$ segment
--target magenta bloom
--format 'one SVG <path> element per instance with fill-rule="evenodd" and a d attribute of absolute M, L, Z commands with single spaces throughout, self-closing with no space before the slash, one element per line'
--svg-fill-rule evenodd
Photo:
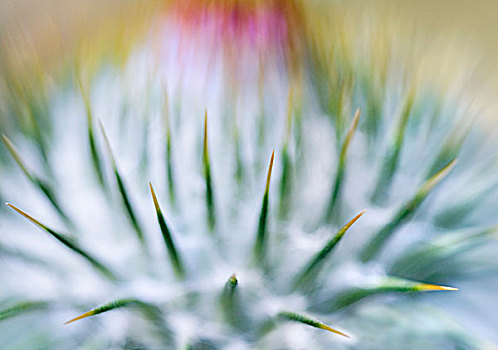
<path fill-rule="evenodd" d="M 276 64 L 281 67 L 287 67 L 296 46 L 296 28 L 297 18 L 293 1 L 277 0 L 260 1 L 184 0 L 168 5 L 159 25 L 159 35 L 161 58 L 164 62 L 171 61 L 172 52 L 176 54 L 175 66 L 183 71 L 193 66 L 207 65 L 206 69 L 211 72 L 217 69 L 222 61 L 223 70 L 229 73 L 230 79 L 253 72 L 263 63 L 267 66 Z"/>

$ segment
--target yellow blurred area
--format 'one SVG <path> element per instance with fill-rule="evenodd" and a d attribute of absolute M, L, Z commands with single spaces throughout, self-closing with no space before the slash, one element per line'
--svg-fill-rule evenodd
<path fill-rule="evenodd" d="M 103 2 L 96 0 L 62 2 L 53 0 L 14 0 L 0 2 L 0 35 L 2 42 L 2 52 L 13 49 L 20 50 L 18 58 L 23 58 L 35 53 L 42 62 L 52 60 L 56 62 L 63 57 L 64 52 L 87 40 L 91 41 L 93 45 L 101 45 L 104 40 L 108 48 L 119 45 L 116 39 L 126 35 L 130 42 L 138 28 L 129 24 L 137 24 L 146 19 L 148 1 L 141 2 L 134 0 L 112 0 Z"/>
<path fill-rule="evenodd" d="M 382 51 L 389 47 L 410 53 L 405 58 L 418 67 L 424 78 L 429 77 L 439 84 L 462 85 L 475 96 L 486 99 L 485 105 L 494 110 L 494 95 L 498 89 L 498 71 L 495 64 L 498 54 L 498 21 L 494 20 L 498 9 L 498 2 L 490 0 L 437 0 L 406 1 L 394 0 L 372 1 L 361 0 L 349 1 L 301 0 L 300 4 L 307 14 L 308 24 L 306 35 L 315 41 L 326 42 L 330 35 L 331 27 L 340 28 L 344 42 L 360 37 L 379 54 L 371 56 L 382 62 Z M 97 66 L 103 54 L 119 63 L 124 59 L 135 41 L 144 34 L 155 10 L 171 1 L 111 0 L 105 2 L 94 0 L 64 2 L 53 0 L 5 0 L 0 3 L 0 70 L 0 74 L 13 75 L 16 80 L 24 81 L 23 77 L 31 79 L 41 71 L 46 72 L 58 69 L 71 58 L 77 57 L 90 70 Z M 454 74 L 462 71 L 473 74 L 463 78 Z"/>
<path fill-rule="evenodd" d="M 469 59 L 474 61 L 475 67 L 475 73 L 471 88 L 475 94 L 484 98 L 489 110 L 487 118 L 496 122 L 498 118 L 496 111 L 498 107 L 495 96 L 498 91 L 498 22 L 497 18 L 498 10 L 498 2 L 494 0 L 439 0 L 399 1 L 388 1 L 399 8 L 400 16 L 406 20 L 408 24 L 425 33 L 428 37 L 437 36 L 446 40 L 457 47 L 455 54 L 465 56 Z M 455 60 L 460 59 L 456 56 Z"/>
<path fill-rule="evenodd" d="M 37 48 L 44 48 L 42 56 L 53 56 L 59 54 L 61 49 L 71 46 L 78 40 L 86 36 L 95 39 L 96 35 L 108 32 L 108 36 L 116 34 L 116 24 L 121 20 L 129 24 L 145 18 L 147 5 L 157 4 L 161 2 L 129 0 L 111 0 L 103 2 L 96 0 L 78 0 L 67 2 L 52 0 L 5 0 L 0 2 L 0 36 L 3 51 L 9 48 L 12 42 L 30 41 Z M 356 6 L 369 9 L 366 14 L 376 16 L 382 13 L 389 13 L 390 20 L 400 22 L 407 27 L 430 36 L 444 36 L 451 42 L 459 41 L 473 45 L 477 57 L 482 57 L 485 64 L 493 65 L 498 57 L 498 22 L 496 18 L 498 2 L 491 0 L 472 1 L 468 0 L 432 0 L 410 1 L 389 0 L 377 1 L 315 1 L 315 6 L 326 8 L 331 3 L 340 7 Z"/>
<path fill-rule="evenodd" d="M 52 73 L 60 71 L 66 64 L 74 65 L 84 61 L 86 69 L 92 70 L 104 56 L 120 64 L 135 40 L 143 34 L 152 2 L 131 0 L 112 0 L 103 2 L 96 0 L 62 2 L 53 0 L 15 0 L 0 2 L 0 73 L 13 80 L 29 84 L 30 80 L 44 79 L 44 73 Z"/>

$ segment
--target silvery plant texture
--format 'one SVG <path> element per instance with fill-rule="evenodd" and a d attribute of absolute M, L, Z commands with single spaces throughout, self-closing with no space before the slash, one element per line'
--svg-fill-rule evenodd
<path fill-rule="evenodd" d="M 496 269 L 496 204 L 497 168 L 493 142 L 478 122 L 480 108 L 456 86 L 442 87 L 424 80 L 416 59 L 406 61 L 378 41 L 359 40 L 346 24 L 301 14 L 299 8 L 278 0 L 246 7 L 219 1 L 203 12 L 202 2 L 188 2 L 163 16 L 150 35 L 135 44 L 122 65 L 104 62 L 92 71 L 79 59 L 67 65 L 63 78 L 42 80 L 39 90 L 25 90 L 21 84 L 9 84 L 10 98 L 4 107 L 11 123 L 2 123 L 0 198 L 8 204 L 0 210 L 0 349 L 483 349 L 489 346 L 484 333 L 474 331 L 486 309 L 468 301 L 482 294 L 482 305 L 493 305 L 491 291 L 483 285 Z"/>

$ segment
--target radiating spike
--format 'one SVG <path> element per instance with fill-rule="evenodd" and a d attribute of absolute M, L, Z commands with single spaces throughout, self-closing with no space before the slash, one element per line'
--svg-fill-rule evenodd
<path fill-rule="evenodd" d="M 209 228 L 212 232 L 216 224 L 215 206 L 213 188 L 211 170 L 209 155 L 208 144 L 208 129 L 207 110 L 205 110 L 204 123 L 204 129 L 203 152 L 203 162 L 205 182 L 206 192 L 207 219 Z"/>
<path fill-rule="evenodd" d="M 99 120 L 99 126 L 104 139 L 108 155 L 112 163 L 113 168 L 117 167 L 116 166 L 116 164 L 113 152 L 111 147 L 110 142 L 105 131 L 105 129 L 102 120 Z"/>
<path fill-rule="evenodd" d="M 39 110 L 39 106 L 36 106 L 34 99 L 29 99 L 27 103 L 27 107 L 28 111 L 27 113 L 31 123 L 33 130 L 34 135 L 33 135 L 38 147 L 39 152 L 42 157 L 44 166 L 48 174 L 52 176 L 52 169 L 49 163 L 49 157 L 45 137 L 42 132 L 42 128 L 40 124 L 41 119 L 45 117 L 41 114 L 46 114 L 46 111 L 43 112 Z"/>
<path fill-rule="evenodd" d="M 74 228 L 74 224 L 66 213 L 62 208 L 56 196 L 54 191 L 50 185 L 46 182 L 33 173 L 29 171 L 27 167 L 21 157 L 18 151 L 12 143 L 5 135 L 1 135 L 3 136 L 3 141 L 5 145 L 16 162 L 30 182 L 34 185 L 41 191 L 51 204 L 65 223 L 72 228 Z"/>
<path fill-rule="evenodd" d="M 413 197 L 402 206 L 390 221 L 377 232 L 361 252 L 360 257 L 363 262 L 366 262 L 376 256 L 386 242 L 396 230 L 400 227 L 409 219 L 435 186 L 439 183 L 446 177 L 456 164 L 457 160 L 455 159 L 447 165 L 436 174 L 423 183 Z"/>
<path fill-rule="evenodd" d="M 279 211 L 279 218 L 283 219 L 286 217 L 290 207 L 290 202 L 292 186 L 292 166 L 290 157 L 288 151 L 287 145 L 283 146 L 281 160 L 282 158 L 281 168 L 282 166 L 282 174 L 280 182 L 280 188 Z"/>
<path fill-rule="evenodd" d="M 274 156 L 274 151 L 273 149 L 270 161 L 270 164 L 268 170 L 266 184 L 265 190 L 265 194 L 268 194 L 270 186 L 271 175 L 273 166 Z"/>
<path fill-rule="evenodd" d="M 150 189 L 154 204 L 158 221 L 162 234 L 173 268 L 177 277 L 184 277 L 185 271 L 183 265 L 182 260 L 179 255 L 169 229 L 167 225 L 159 205 L 158 201 L 151 183 L 149 183 Z"/>
<path fill-rule="evenodd" d="M 105 131 L 102 121 L 100 119 L 99 123 L 105 142 L 112 165 L 113 169 L 114 175 L 123 204 L 129 220 L 134 229 L 139 240 L 144 248 L 146 248 L 145 238 L 140 224 L 133 208 L 127 191 L 123 181 L 122 177 L 119 172 L 112 150 L 110 143 Z"/>
<path fill-rule="evenodd" d="M 338 163 L 337 165 L 336 174 L 329 202 L 324 218 L 326 222 L 330 222 L 332 217 L 333 212 L 336 207 L 338 199 L 339 198 L 343 180 L 344 178 L 346 167 L 347 154 L 354 135 L 357 129 L 358 124 L 360 115 L 360 109 L 357 109 L 355 113 L 354 117 L 343 144 L 341 150 Z"/>
<path fill-rule="evenodd" d="M 38 226 L 44 230 L 49 232 L 49 228 L 31 216 L 25 212 L 13 205 L 9 203 L 4 203 L 8 206 Z"/>
<path fill-rule="evenodd" d="M 85 318 L 95 315 L 96 315 L 96 312 L 93 310 L 86 312 L 77 317 L 74 318 L 64 323 L 64 325 L 66 325 L 82 319 Z"/>
<path fill-rule="evenodd" d="M 95 137 L 93 127 L 93 115 L 90 102 L 90 99 L 86 90 L 83 86 L 83 84 L 80 77 L 77 78 L 78 84 L 83 100 L 87 118 L 87 135 L 93 167 L 99 183 L 104 190 L 107 188 L 105 182 L 102 161 L 98 151 Z"/>
<path fill-rule="evenodd" d="M 34 176 L 30 173 L 22 160 L 22 159 L 19 153 L 15 147 L 5 134 L 2 134 L 3 141 L 8 150 L 22 171 L 30 181 L 33 181 Z"/>
<path fill-rule="evenodd" d="M 116 280 L 117 278 L 113 272 L 97 259 L 83 249 L 75 242 L 69 238 L 55 231 L 42 223 L 33 217 L 10 203 L 6 203 L 7 207 L 8 206 L 45 231 L 65 246 L 76 253 L 81 256 L 85 259 L 100 272 L 108 278 L 112 280 Z"/>
<path fill-rule="evenodd" d="M 34 311 L 42 310 L 48 307 L 49 305 L 46 301 L 24 301 L 23 302 L 19 302 L 12 306 L 3 310 L 0 310 L 0 322 L 17 316 L 26 313 Z"/>
<path fill-rule="evenodd" d="M 142 303 L 134 299 L 121 299 L 103 305 L 82 314 L 64 323 L 66 325 L 85 318 L 107 312 L 118 308 L 127 307 L 134 304 Z"/>
<path fill-rule="evenodd" d="M 355 133 L 357 129 L 361 112 L 360 108 L 358 108 L 355 112 L 354 116 L 349 129 L 346 135 L 346 137 L 341 148 L 340 154 L 340 158 L 339 162 L 343 164 L 344 166 L 346 159 L 347 153 L 349 149 L 351 143 L 353 139 Z"/>
<path fill-rule="evenodd" d="M 415 88 L 412 88 L 406 97 L 399 122 L 394 137 L 394 139 L 385 156 L 383 165 L 380 172 L 372 199 L 373 201 L 377 201 L 381 199 L 389 189 L 393 177 L 397 169 L 400 156 L 404 139 L 405 133 L 409 118 L 411 115 L 415 94 Z"/>
<path fill-rule="evenodd" d="M 254 256 L 256 260 L 259 264 L 264 265 L 267 247 L 266 248 L 267 234 L 267 229 L 268 213 L 269 209 L 268 207 L 270 182 L 274 159 L 274 152 L 273 150 L 271 157 L 267 175 L 266 185 L 264 194 L 262 204 L 258 225 L 257 235 L 254 248 Z"/>
<path fill-rule="evenodd" d="M 163 311 L 155 305 L 138 299 L 118 299 L 120 300 L 113 301 L 86 312 L 64 323 L 66 325 L 85 318 L 101 314 L 103 313 L 121 308 L 131 308 L 140 311 L 142 314 L 155 328 L 154 334 L 165 343 L 170 344 L 174 341 L 172 330 L 164 319 Z"/>
<path fill-rule="evenodd" d="M 416 195 L 417 198 L 425 198 L 434 187 L 441 182 L 456 165 L 458 163 L 458 159 L 455 159 L 450 162 L 438 172 L 430 178 L 423 184 L 419 190 Z"/>
<path fill-rule="evenodd" d="M 366 98 L 366 116 L 365 127 L 369 150 L 373 150 L 378 138 L 382 119 L 382 113 L 383 109 L 382 102 L 384 99 L 384 85 L 375 84 L 372 80 L 369 84 L 369 79 L 363 79 L 363 87 Z"/>
<path fill-rule="evenodd" d="M 365 212 L 364 210 L 352 219 L 336 233 L 332 239 L 328 241 L 326 245 L 315 255 L 311 258 L 309 262 L 303 269 L 300 274 L 296 277 L 294 285 L 294 289 L 295 289 L 303 285 L 303 283 L 311 284 L 313 281 L 313 279 L 317 277 L 319 270 L 327 258 L 334 249 L 339 242 L 347 231 Z"/>
<path fill-rule="evenodd" d="M 458 290 L 457 288 L 424 283 L 395 277 L 387 277 L 380 280 L 379 282 L 372 286 L 364 287 L 354 287 L 346 290 L 311 307 L 312 310 L 323 312 L 333 312 L 364 299 L 370 296 L 395 292 L 400 293 L 426 292 L 433 291 L 454 291 Z"/>
<path fill-rule="evenodd" d="M 289 89 L 287 107 L 287 116 L 286 131 L 283 144 L 281 160 L 282 174 L 280 184 L 280 189 L 279 208 L 278 215 L 282 220 L 286 215 L 289 209 L 292 185 L 291 187 L 292 175 L 292 166 L 288 148 L 292 127 L 292 119 L 293 111 L 294 89 L 291 84 Z"/>
<path fill-rule="evenodd" d="M 292 312 L 283 311 L 278 314 L 278 318 L 292 321 L 297 322 L 308 325 L 312 327 L 317 328 L 324 330 L 349 338 L 348 335 L 333 328 L 321 322 L 315 320 L 307 316 L 300 314 Z"/>

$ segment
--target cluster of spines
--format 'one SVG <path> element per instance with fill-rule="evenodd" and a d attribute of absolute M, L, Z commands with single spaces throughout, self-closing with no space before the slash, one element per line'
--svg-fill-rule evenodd
<path fill-rule="evenodd" d="M 86 260 L 101 273 L 111 280 L 117 280 L 116 274 L 78 244 L 75 240 L 55 231 L 12 204 L 7 203 L 7 205 L 49 234 L 65 246 L 79 255 Z M 254 253 L 255 261 L 259 264 L 264 261 L 267 249 L 267 224 L 269 208 L 269 192 L 274 156 L 274 151 L 270 160 L 257 231 L 254 247 Z M 151 183 L 149 184 L 159 226 L 175 273 L 178 278 L 184 278 L 186 273 L 182 260 L 174 242 L 171 232 L 167 224 Z M 102 123 L 99 123 L 109 155 L 114 175 L 125 210 L 132 225 L 135 229 L 139 241 L 145 246 L 143 234 L 132 206 L 122 178 L 119 171 L 108 139 Z M 207 137 L 207 111 L 204 122 L 204 134 L 203 159 L 206 188 L 206 203 L 208 210 L 208 224 L 214 229 L 214 201 L 212 187 Z M 149 304 L 136 299 L 121 299 L 100 306 L 66 322 L 68 324 L 87 317 L 96 315 L 119 308 L 138 306 L 143 309 L 153 307 Z M 309 317 L 295 313 L 285 312 L 278 314 L 277 319 L 288 319 L 339 334 L 344 334 L 324 324 Z M 23 302 L 0 313 L 0 317 L 6 318 L 28 311 L 34 311 L 46 302 L 33 303 Z M 232 306 L 234 293 L 238 282 L 234 274 L 229 278 L 223 294 L 227 302 Z M 4 141 L 12 155 L 28 178 L 34 178 L 27 170 L 20 156 L 8 138 L 4 135 Z M 91 148 L 95 146 L 95 141 L 93 137 L 93 133 L 89 131 L 89 143 Z M 91 112 L 87 108 L 88 120 L 91 121 Z M 101 171 L 100 167 L 94 166 L 97 172 Z M 91 156 L 95 160 L 101 158 Z"/>
<path fill-rule="evenodd" d="M 376 286 L 365 288 L 354 288 L 346 291 L 339 295 L 332 301 L 328 300 L 314 306 L 316 310 L 334 311 L 371 295 L 388 292 L 412 292 L 434 290 L 454 290 L 454 288 L 415 282 L 401 279 L 389 278 Z M 453 161 L 425 182 L 411 200 L 406 203 L 390 223 L 376 234 L 361 254 L 362 261 L 367 261 L 375 256 L 389 236 L 413 213 L 428 194 L 447 174 L 457 162 Z M 304 291 L 312 285 L 323 264 L 347 231 L 364 213 L 363 211 L 352 219 L 333 236 L 320 251 L 315 254 L 294 279 L 292 289 L 299 289 Z M 267 174 L 266 182 L 253 251 L 255 262 L 264 269 L 268 269 L 267 260 L 268 225 L 270 184 L 275 152 L 272 152 Z M 116 274 L 85 250 L 75 241 L 55 231 L 15 206 L 7 204 L 13 209 L 48 233 L 64 245 L 81 256 L 100 272 L 111 280 L 117 280 Z M 170 229 L 167 224 L 152 185 L 149 184 L 152 198 L 159 226 L 175 275 L 180 279 L 185 278 L 186 272 L 182 257 L 176 246 Z M 131 203 L 121 175 L 116 164 L 106 133 L 101 122 L 101 129 L 109 155 L 114 175 L 125 210 L 140 242 L 145 247 L 144 236 Z M 358 123 L 360 114 L 359 109 L 355 114 L 353 121 L 342 146 L 333 188 L 326 217 L 328 218 L 336 204 L 345 170 L 347 152 Z M 204 121 L 203 162 L 206 193 L 207 221 L 211 230 L 215 226 L 214 198 L 208 147 L 207 112 Z M 123 307 L 138 306 L 142 309 L 153 308 L 151 304 L 135 299 L 120 299 L 93 309 L 67 322 L 68 323 Z M 287 311 L 283 311 L 277 314 L 275 320 L 290 320 L 345 336 L 345 334 L 305 315 Z M 225 286 L 222 299 L 230 318 L 236 311 L 235 294 L 238 287 L 238 280 L 233 274 Z M 14 158 L 29 180 L 38 179 L 28 171 L 20 156 L 8 138 L 4 137 L 4 142 Z M 46 303 L 20 304 L 2 312 L 3 318 L 25 311 L 33 310 Z M 89 128 L 89 140 L 90 148 L 95 146 L 92 134 Z M 96 172 L 102 169 L 96 166 L 99 157 L 93 157 Z M 87 106 L 87 114 L 92 114 Z M 172 157 L 169 151 L 167 157 Z M 38 186 L 40 182 L 34 181 Z"/>
<path fill-rule="evenodd" d="M 456 163 L 456 156 L 468 132 L 468 127 L 462 132 L 455 131 L 442 146 L 431 167 L 427 179 L 411 199 L 404 203 L 388 223 L 378 231 L 360 253 L 360 261 L 367 262 L 376 256 L 388 240 L 414 213 L 434 187 L 446 176 Z M 345 101 L 352 93 L 351 81 L 347 74 L 342 74 L 346 82 L 338 92 L 330 91 L 328 107 L 336 132 L 338 159 L 329 199 L 324 214 L 322 224 L 336 223 L 341 217 L 339 207 L 347 165 L 347 155 L 354 135 L 360 124 L 360 109 L 356 111 L 348 131 L 344 134 L 346 122 L 344 111 Z M 415 98 L 415 90 L 413 87 L 406 95 L 399 120 L 395 128 L 394 137 L 386 153 L 372 198 L 374 203 L 382 200 L 390 185 L 397 169 L 409 119 L 411 115 Z M 293 123 L 297 124 L 301 111 L 295 111 L 293 99 L 297 96 L 290 88 L 287 115 L 287 126 L 281 153 L 282 176 L 280 180 L 279 218 L 283 220 L 289 212 L 290 195 L 292 178 L 290 178 L 294 166 L 289 151 L 289 142 Z M 333 250 L 351 224 L 361 216 L 363 212 L 354 218 L 328 241 L 324 247 L 314 255 L 294 279 L 291 289 L 305 291 L 313 282 L 323 263 Z M 269 204 L 269 189 L 274 157 L 274 151 L 271 157 L 253 250 L 254 262 L 265 270 L 270 267 L 267 263 Z M 204 116 L 204 130 L 202 163 L 205 186 L 206 216 L 207 225 L 212 233 L 216 226 L 216 207 L 212 173 L 208 144 L 207 110 Z M 118 169 L 112 150 L 102 123 L 100 123 L 101 130 L 110 159 L 115 181 L 127 216 L 142 246 L 147 247 L 142 228 L 132 204 L 122 176 Z M 61 206 L 51 186 L 29 170 L 10 140 L 4 135 L 4 143 L 18 165 L 31 182 L 40 189 L 69 227 L 75 227 Z M 151 184 L 150 188 L 159 225 L 171 262 L 175 275 L 182 280 L 187 274 L 181 253 L 176 248 L 173 237 L 162 212 Z M 93 126 L 93 118 L 88 93 L 82 83 L 78 81 L 80 91 L 82 95 L 87 117 L 88 143 L 95 173 L 100 184 L 107 191 L 109 186 L 104 181 L 102 157 L 99 153 Z M 102 273 L 115 280 L 116 274 L 72 240 L 54 231 L 14 206 L 9 205 L 14 209 L 32 221 L 66 246 L 80 255 L 88 261 Z M 172 157 L 172 143 L 171 126 L 166 95 L 165 113 L 166 143 L 165 150 L 168 186 L 171 204 L 175 204 L 175 184 Z M 383 292 L 396 291 L 447 290 L 420 286 L 433 286 L 421 283 L 399 280 L 403 283 L 414 283 L 414 288 L 397 288 L 386 287 L 382 282 L 378 287 L 366 288 L 366 296 Z M 367 116 L 364 125 L 371 143 L 379 126 L 379 107 L 373 110 L 366 108 Z M 265 112 L 261 111 L 258 137 L 263 139 Z M 367 106 L 373 106 L 372 99 L 378 102 L 382 99 L 369 96 Z M 299 126 L 294 124 L 294 129 L 299 132 Z M 400 270 L 393 266 L 392 273 Z M 237 152 L 237 161 L 240 162 L 240 154 Z M 367 90 L 371 86 L 367 84 L 363 88 Z M 347 300 L 357 300 L 348 296 Z"/>
<path fill-rule="evenodd" d="M 356 73 L 349 41 L 340 34 L 340 39 L 331 49 L 338 53 L 331 61 L 318 55 L 322 53 L 320 47 L 311 47 L 312 68 L 318 70 L 318 75 L 326 77 L 317 79 L 330 85 L 324 94 L 327 113 L 331 117 L 336 135 L 337 149 L 340 155 L 323 219 L 327 223 L 337 223 L 343 216 L 337 214 L 347 166 L 346 156 L 350 142 L 347 141 L 350 133 L 355 131 L 358 126 L 354 123 L 344 139 L 347 123 L 347 101 L 354 93 L 358 85 L 366 97 L 362 107 L 364 117 L 359 127 L 365 131 L 370 147 L 377 144 L 380 133 L 386 89 L 387 65 L 387 53 L 385 62 L 374 61 L 365 72 Z M 389 221 L 376 233 L 360 254 L 361 261 L 368 262 L 377 257 L 390 237 L 404 225 L 420 206 L 431 190 L 452 168 L 469 128 L 457 124 L 438 152 L 427 175 L 425 183 L 412 198 L 405 202 Z M 453 233 L 430 240 L 430 245 L 405 253 L 391 266 L 391 275 L 419 275 L 418 280 L 431 280 L 431 275 L 422 266 L 429 266 L 432 262 L 446 259 L 468 249 L 476 243 L 485 242 L 496 233 L 496 227 L 455 237 Z M 405 135 L 413 107 L 414 93 L 412 88 L 406 96 L 399 120 L 394 125 L 394 136 L 385 152 L 381 169 L 377 176 L 375 189 L 372 195 L 372 203 L 381 203 L 388 192 L 395 174 L 399 168 Z M 280 219 L 284 219 L 289 212 L 288 208 L 292 179 L 288 177 L 292 172 L 293 164 L 288 145 L 290 131 L 288 131 L 281 151 L 281 168 L 279 212 Z M 369 295 L 391 291 L 408 292 L 431 290 L 431 285 L 417 284 L 409 287 L 404 280 L 398 280 L 401 285 L 396 286 L 393 280 L 383 280 L 377 285 L 346 293 L 342 300 L 355 301 Z M 173 237 L 160 208 L 151 184 L 151 191 L 160 229 L 176 276 L 181 278 L 186 273 L 181 254 L 176 248 Z M 17 152 L 10 142 L 5 138 L 9 150 L 32 183 L 45 195 L 68 226 L 72 227 L 72 222 L 61 206 L 53 186 L 34 173 L 27 171 Z M 108 192 L 109 188 L 104 182 L 103 169 L 103 158 L 98 152 L 88 94 L 80 82 L 80 87 L 87 113 L 88 139 L 92 160 L 99 182 Z M 339 230 L 308 263 L 294 280 L 295 288 L 300 289 L 307 284 L 300 281 L 302 276 L 314 278 L 315 274 L 305 272 L 309 269 L 319 270 L 325 258 L 329 256 L 342 237 Z M 207 137 L 205 137 L 203 162 L 206 188 L 207 221 L 210 228 L 215 227 L 216 217 L 214 192 L 207 148 Z M 132 205 L 122 177 L 113 161 L 115 178 L 126 213 L 141 242 L 145 246 L 142 230 Z M 42 135 L 40 122 L 34 105 L 30 110 L 29 119 L 33 126 L 32 135 L 44 160 L 44 164 L 50 172 L 46 137 Z M 166 156 L 168 187 L 171 205 L 174 205 L 175 195 L 171 134 L 168 116 L 166 113 Z M 253 252 L 261 250 L 263 255 L 267 253 L 265 249 L 258 248 L 261 235 L 266 243 L 268 232 L 268 196 L 266 196 L 266 209 L 263 201 Z M 439 219 L 446 222 L 462 215 L 457 215 L 463 210 L 467 213 L 472 205 L 466 203 L 461 207 L 455 207 L 455 212 L 445 211 Z M 263 111 L 260 120 L 258 145 L 262 145 L 265 129 Z M 31 219 L 55 238 L 66 237 Z M 67 239 L 67 247 L 77 252 L 86 252 L 71 240 Z M 21 304 L 17 310 L 31 310 L 31 304 Z M 225 289 L 238 290 L 229 280 Z M 26 105 L 38 99 L 26 96 Z M 336 302 L 338 306 L 350 303 Z M 288 130 L 291 124 L 289 111 Z M 28 218 L 20 209 L 15 209 Z M 431 270 L 437 265 L 432 263 Z M 71 244 L 78 249 L 71 248 Z M 87 259 L 84 254 L 78 253 Z"/>

